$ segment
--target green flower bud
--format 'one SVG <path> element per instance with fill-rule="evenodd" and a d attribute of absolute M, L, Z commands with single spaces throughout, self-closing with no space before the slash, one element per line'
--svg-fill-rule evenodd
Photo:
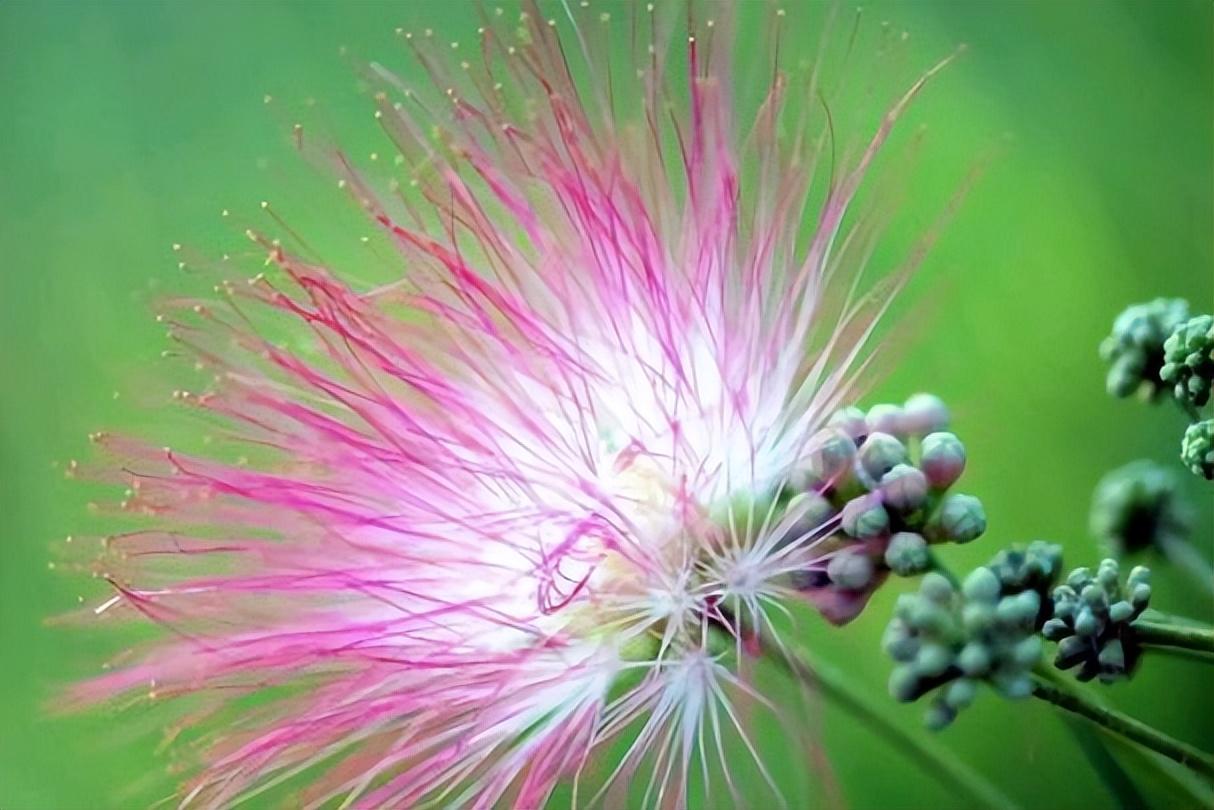
<path fill-rule="evenodd" d="M 975 497 L 962 494 L 948 494 L 940 503 L 925 525 L 924 533 L 927 538 L 933 541 L 951 541 L 962 543 L 971 541 L 980 536 L 986 530 L 986 516 L 981 502 Z"/>
<path fill-rule="evenodd" d="M 1189 425 L 1182 441 L 1181 460 L 1194 474 L 1214 481 L 1214 420 L 1206 420 Z"/>
<path fill-rule="evenodd" d="M 843 434 L 835 431 L 830 431 L 817 437 L 817 445 L 810 453 L 810 470 L 821 481 L 832 484 L 846 480 L 850 475 L 851 468 L 856 455 L 856 447 L 850 438 Z"/>
<path fill-rule="evenodd" d="M 977 694 L 977 684 L 973 679 L 961 678 L 951 683 L 945 688 L 943 697 L 946 704 L 950 707 L 957 710 L 965 708 L 971 705 Z"/>
<path fill-rule="evenodd" d="M 928 487 L 926 478 L 921 471 L 907 464 L 899 464 L 890 469 L 881 479 L 881 487 L 884 503 L 898 512 L 907 513 L 919 508 L 926 500 Z"/>
<path fill-rule="evenodd" d="M 1059 618 L 1051 618 L 1045 622 L 1042 628 L 1042 633 L 1046 639 L 1057 641 L 1070 634 L 1070 629 L 1066 622 Z"/>
<path fill-rule="evenodd" d="M 1202 407 L 1209 401 L 1211 388 L 1214 383 L 1214 318 L 1210 315 L 1198 315 L 1177 326 L 1164 343 L 1164 362 L 1160 370 L 1160 379 L 1172 386 L 1175 398 L 1184 405 L 1194 409 Z"/>
<path fill-rule="evenodd" d="M 893 668 L 888 683 L 888 688 L 892 697 L 900 702 L 910 702 L 918 698 L 921 678 L 913 665 L 904 665 Z"/>
<path fill-rule="evenodd" d="M 907 451 L 904 445 L 892 435 L 881 432 L 872 432 L 859 448 L 859 464 L 872 481 L 880 481 L 884 475 L 895 467 L 907 461 Z"/>
<path fill-rule="evenodd" d="M 967 599 L 983 603 L 995 603 L 1000 593 L 1000 583 L 997 577 L 989 568 L 982 567 L 974 570 L 965 579 L 962 586 L 963 593 Z"/>
<path fill-rule="evenodd" d="M 901 662 L 913 661 L 918 653 L 920 645 L 919 639 L 911 634 L 905 624 L 900 621 L 896 621 L 888 626 L 882 640 L 883 648 L 887 654 L 895 660 Z"/>
<path fill-rule="evenodd" d="M 1112 639 L 1103 646 L 1098 656 L 1098 662 L 1103 670 L 1119 673 L 1124 672 L 1126 661 L 1123 645 L 1119 639 Z"/>
<path fill-rule="evenodd" d="M 887 566 L 894 573 L 900 576 L 912 576 L 927 570 L 930 560 L 926 541 L 918 534 L 911 532 L 899 532 L 892 536 L 884 554 L 884 559 Z"/>
<path fill-rule="evenodd" d="M 891 435 L 903 435 L 905 431 L 903 424 L 903 409 L 896 405 L 883 403 L 876 405 L 869 409 L 866 420 L 870 435 L 877 432 Z"/>
<path fill-rule="evenodd" d="M 921 444 L 920 467 L 929 483 L 934 489 L 941 490 L 950 486 L 962 475 L 966 462 L 966 454 L 964 446 L 955 435 L 945 432 L 937 432 L 926 435 Z"/>
<path fill-rule="evenodd" d="M 920 586 L 919 593 L 929 600 L 938 604 L 949 604 L 954 594 L 954 590 L 948 579 L 936 572 L 930 572 L 924 576 Z"/>
<path fill-rule="evenodd" d="M 1134 621 L 1147 607 L 1150 595 L 1149 570 L 1137 565 L 1130 573 L 1123 587 L 1118 580 L 1118 565 L 1113 559 L 1101 561 L 1094 575 L 1089 568 L 1078 568 L 1068 576 L 1068 585 L 1054 590 L 1054 617 L 1043 626 L 1043 635 L 1059 644 L 1054 664 L 1063 670 L 1078 666 L 1077 678 L 1088 680 L 1098 676 L 1105 683 L 1127 675 L 1134 669 L 1140 647 L 1134 642 Z"/>
<path fill-rule="evenodd" d="M 948 647 L 937 643 L 926 643 L 920 649 L 915 660 L 915 668 L 922 677 L 933 678 L 941 675 L 951 666 L 953 659 L 953 653 Z"/>
<path fill-rule="evenodd" d="M 915 436 L 922 436 L 947 429 L 950 417 L 948 408 L 940 398 L 929 393 L 917 393 L 908 399 L 903 408 L 902 428 L 905 432 Z"/>
<path fill-rule="evenodd" d="M 950 706 L 942 702 L 936 702 L 930 706 L 924 717 L 924 723 L 931 730 L 938 731 L 950 725 L 955 719 L 957 715 L 957 711 Z"/>
<path fill-rule="evenodd" d="M 1024 674 L 1002 674 L 991 681 L 1006 698 L 1017 700 L 1027 698 L 1032 694 L 1032 683 L 1031 678 Z"/>
<path fill-rule="evenodd" d="M 1160 373 L 1165 361 L 1164 343 L 1177 327 L 1188 319 L 1188 304 L 1182 299 L 1160 299 L 1129 307 L 1114 320 L 1112 334 L 1101 343 L 1100 352 L 1103 359 L 1111 364 L 1106 386 L 1112 395 L 1122 397 L 1137 393 L 1149 399 L 1156 398 L 1163 388 Z"/>
<path fill-rule="evenodd" d="M 851 500 L 844 506 L 841 517 L 842 530 L 854 538 L 863 539 L 878 537 L 888 532 L 890 523 L 888 515 L 882 506 L 879 497 L 872 494 Z"/>
<path fill-rule="evenodd" d="M 967 675 L 975 677 L 986 674 L 989 670 L 991 663 L 991 655 L 983 644 L 976 642 L 971 642 L 964 647 L 958 657 L 957 663 L 960 669 Z"/>
<path fill-rule="evenodd" d="M 838 553 L 829 560 L 827 567 L 827 573 L 832 583 L 845 590 L 862 590 L 873 580 L 874 566 L 871 560 L 865 555 L 850 551 L 843 551 Z"/>
<path fill-rule="evenodd" d="M 1065 638 L 1059 642 L 1055 660 L 1055 666 L 1061 669 L 1069 669 L 1082 661 L 1089 654 L 1089 642 L 1079 636 L 1072 635 Z"/>
<path fill-rule="evenodd" d="M 827 426 L 851 438 L 855 443 L 861 440 L 869 433 L 864 412 L 857 407 L 845 407 L 835 412 L 827 422 Z"/>
<path fill-rule="evenodd" d="M 1012 654 L 1013 660 L 1022 667 L 1031 668 L 1040 660 L 1042 652 L 1042 643 L 1040 638 L 1036 636 L 1031 636 L 1022 640 L 1013 647 Z"/>
<path fill-rule="evenodd" d="M 1044 596 L 1056 580 L 1061 568 L 1062 550 L 1060 546 L 1042 541 L 1034 541 L 1024 548 L 1015 547 L 999 551 L 987 566 L 999 577 L 1003 592 L 1015 592 L 1023 590 L 1033 590 Z"/>
<path fill-rule="evenodd" d="M 996 618 L 996 611 L 994 605 L 984 601 L 980 602 L 968 601 L 962 609 L 962 621 L 966 632 L 972 635 L 980 634 L 990 628 Z"/>

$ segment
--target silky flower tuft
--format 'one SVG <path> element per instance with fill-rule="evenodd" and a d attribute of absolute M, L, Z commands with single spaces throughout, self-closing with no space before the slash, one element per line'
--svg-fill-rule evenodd
<path fill-rule="evenodd" d="M 372 63 L 376 118 L 398 153 L 395 175 L 361 171 L 352 157 L 295 133 L 303 150 L 328 159 L 371 227 L 394 279 L 378 286 L 356 285 L 284 225 L 280 234 L 249 230 L 250 249 L 218 267 L 217 298 L 171 302 L 162 318 L 186 361 L 208 376 L 201 390 L 174 396 L 219 430 L 215 444 L 168 449 L 105 433 L 97 441 L 119 461 L 106 478 L 128 490 L 118 512 L 142 525 L 109 537 L 95 569 L 116 591 L 92 612 L 153 622 L 171 631 L 74 690 L 85 701 L 141 695 L 181 701 L 206 743 L 183 803 L 226 807 L 296 777 L 307 779 L 301 806 L 543 806 L 563 778 L 585 802 L 632 789 L 639 804 L 683 805 L 693 778 L 734 791 L 722 737 L 735 737 L 766 776 L 735 702 L 757 698 L 736 665 L 799 590 L 789 579 L 815 570 L 857 593 L 878 582 L 889 529 L 961 473 L 956 448 L 944 455 L 945 473 L 904 470 L 892 436 L 862 467 L 879 498 L 842 519 L 875 548 L 851 558 L 826 543 L 840 517 L 820 496 L 783 497 L 796 476 L 854 474 L 855 439 L 832 445 L 827 419 L 857 397 L 879 316 L 922 250 L 869 294 L 858 293 L 882 216 L 853 216 L 858 190 L 907 105 L 943 62 L 898 93 L 871 122 L 849 112 L 818 60 L 734 66 L 730 13 L 711 18 L 651 5 L 620 22 L 583 4 L 550 17 L 530 3 L 522 14 L 488 14 L 475 48 L 447 49 L 429 32 L 400 34 L 429 78 L 417 84 Z M 938 400 L 922 397 L 875 422 L 903 433 L 943 429 L 948 417 Z M 941 525 L 940 540 L 975 534 L 971 504 Z M 898 567 L 922 568 L 915 541 L 899 540 Z M 622 739 L 618 766 L 595 769 L 595 753 Z M 764 76 L 762 87 L 736 87 L 735 73 Z M 851 42 L 848 32 L 826 27 L 822 42 Z M 239 266 L 250 267 L 248 283 L 229 280 Z M 753 53 L 787 54 L 776 42 Z M 769 21 L 778 39 L 784 12 Z"/>

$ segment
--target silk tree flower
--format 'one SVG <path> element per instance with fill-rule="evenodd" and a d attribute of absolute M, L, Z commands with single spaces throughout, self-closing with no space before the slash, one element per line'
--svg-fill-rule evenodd
<path fill-rule="evenodd" d="M 845 115 L 851 85 L 822 69 L 823 58 L 789 62 L 782 10 L 771 16 L 765 70 L 736 62 L 727 9 L 639 9 L 619 21 L 586 5 L 488 14 L 472 48 L 439 43 L 430 32 L 399 32 L 430 78 L 417 86 L 373 63 L 377 119 L 399 154 L 392 176 L 358 170 L 352 157 L 330 149 L 340 182 L 379 233 L 399 280 L 372 289 L 347 280 L 281 220 L 276 234 L 249 230 L 254 251 L 217 263 L 216 297 L 173 302 L 162 317 L 182 355 L 208 376 L 205 388 L 176 392 L 219 439 L 192 452 L 99 434 L 127 496 L 119 510 L 141 525 L 110 537 L 95 570 L 117 589 L 94 613 L 149 621 L 170 631 L 75 689 L 83 701 L 139 696 L 176 701 L 206 744 L 183 803 L 223 807 L 300 777 L 303 806 L 544 806 L 560 779 L 571 778 L 580 804 L 633 784 L 647 805 L 685 804 L 692 779 L 734 791 L 724 737 L 739 739 L 766 776 L 737 703 L 755 695 L 736 665 L 797 592 L 788 579 L 816 563 L 828 524 L 790 534 L 805 512 L 771 498 L 809 465 L 832 413 L 855 397 L 872 354 L 874 325 L 923 245 L 868 295 L 859 284 L 886 211 L 856 207 L 857 191 L 906 106 L 942 62 L 898 94 L 864 129 Z M 823 55 L 853 36 L 842 23 L 823 32 Z M 610 740 L 623 741 L 617 765 L 590 767 Z M 266 266 L 246 281 L 235 275 L 242 262 Z M 734 86 L 740 75 L 761 76 L 762 87 Z M 325 153 L 297 129 L 300 146 Z"/>

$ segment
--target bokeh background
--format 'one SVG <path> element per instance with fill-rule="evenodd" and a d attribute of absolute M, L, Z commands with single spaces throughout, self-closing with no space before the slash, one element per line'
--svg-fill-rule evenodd
<path fill-rule="evenodd" d="M 217 253 L 238 237 L 217 215 L 225 207 L 252 219 L 262 198 L 278 200 L 307 186 L 307 172 L 285 143 L 283 117 L 262 103 L 265 92 L 298 104 L 310 96 L 354 150 L 379 146 L 368 103 L 338 47 L 411 70 L 392 31 L 401 24 L 461 32 L 476 25 L 471 5 L 460 2 L 0 2 L 0 610 L 0 809 L 65 810 L 148 806 L 174 789 L 157 733 L 127 734 L 141 710 L 66 718 L 52 714 L 56 688 L 90 672 L 122 643 L 109 631 L 49 626 L 47 620 L 100 593 L 97 584 L 51 567 L 64 536 L 89 528 L 89 490 L 62 477 L 64 462 L 87 455 L 91 429 L 145 427 L 168 392 L 154 371 L 165 339 L 150 317 L 149 300 L 182 283 L 170 245 L 180 240 Z M 930 127 L 914 190 L 938 202 L 984 154 L 990 165 L 911 287 L 922 322 L 873 399 L 929 388 L 949 400 L 972 460 L 964 485 L 986 503 L 992 529 L 980 542 L 947 551 L 958 569 L 983 562 L 1002 544 L 1045 537 L 1062 543 L 1072 564 L 1093 562 L 1098 552 L 1086 529 L 1090 490 L 1105 470 L 1141 456 L 1173 463 L 1183 423 L 1176 411 L 1106 398 L 1096 346 L 1123 305 L 1158 295 L 1182 295 L 1208 311 L 1214 297 L 1214 7 L 1207 0 L 1142 2 L 878 2 L 868 13 L 911 31 L 910 64 L 923 64 L 964 41 L 970 49 L 919 104 L 914 119 Z M 987 695 L 939 739 L 1027 806 L 1054 808 L 1113 806 L 1057 716 L 1044 705 L 1009 704 Z M 843 713 L 829 707 L 815 730 L 831 752 L 844 795 L 852 807 L 947 807 L 965 804 Z M 1134 682 L 1101 691 L 1106 698 L 1185 740 L 1214 749 L 1214 697 L 1208 668 L 1171 659 L 1150 661 Z M 860 688 L 882 699 L 888 665 L 877 650 L 896 585 L 844 632 L 809 622 L 804 641 L 850 672 Z M 816 805 L 802 755 L 777 739 L 762 741 L 770 766 L 796 807 Z M 1214 607 L 1172 571 L 1159 570 L 1156 607 L 1211 619 Z M 1197 544 L 1208 559 L 1213 541 L 1210 488 L 1184 477 L 1197 513 Z M 1155 807 L 1186 806 L 1128 759 Z M 882 704 L 893 721 L 919 734 L 921 706 Z M 939 206 L 917 209 L 913 192 L 901 227 L 908 233 L 929 221 Z M 333 197 L 333 222 L 355 222 Z M 778 680 L 764 680 L 780 703 Z"/>

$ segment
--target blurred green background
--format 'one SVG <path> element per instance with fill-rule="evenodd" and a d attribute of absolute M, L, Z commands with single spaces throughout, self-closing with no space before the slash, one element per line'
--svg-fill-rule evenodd
<path fill-rule="evenodd" d="M 217 215 L 225 206 L 253 218 L 261 198 L 277 199 L 300 185 L 301 168 L 261 95 L 318 99 L 326 117 L 359 148 L 383 148 L 339 45 L 403 71 L 411 67 L 391 33 L 397 25 L 428 25 L 458 34 L 476 25 L 472 7 L 463 3 L 307 3 L 0 2 L 0 527 L 0 809 L 65 810 L 146 806 L 173 790 L 155 735 L 124 734 L 130 715 L 53 718 L 45 711 L 56 687 L 92 671 L 116 643 L 109 633 L 46 626 L 46 620 L 101 592 L 95 583 L 48 569 L 53 543 L 89 525 L 86 488 L 64 481 L 56 464 L 88 454 L 85 433 L 100 427 L 137 427 L 152 418 L 124 392 L 145 388 L 165 342 L 149 316 L 148 298 L 181 283 L 169 245 L 178 240 L 217 252 L 235 239 Z M 1214 219 L 1214 7 L 1206 0 L 1187 2 L 930 2 L 877 4 L 873 19 L 888 17 L 912 32 L 912 54 L 919 65 L 965 41 L 969 53 L 925 97 L 914 118 L 930 125 L 920 181 L 938 199 L 981 154 L 998 144 L 990 167 L 912 286 L 929 315 L 881 390 L 896 398 L 925 387 L 947 398 L 972 456 L 964 487 L 983 498 L 993 527 L 983 541 L 947 552 L 957 568 L 983 562 L 1000 544 L 1042 537 L 1063 542 L 1074 565 L 1097 559 L 1085 522 L 1091 488 L 1106 469 L 1144 455 L 1173 463 L 1183 422 L 1173 409 L 1108 399 L 1095 347 L 1122 306 L 1160 294 L 1186 296 L 1199 308 L 1211 308 Z M 1044 705 L 1008 705 L 987 694 L 939 739 L 1028 806 L 1054 808 L 1111 806 L 1064 727 Z M 821 729 L 851 807 L 964 806 L 844 714 L 828 708 Z M 1214 748 L 1214 697 L 1208 668 L 1172 660 L 1151 660 L 1134 682 L 1103 690 L 1104 695 L 1152 724 L 1208 749 Z M 897 584 L 844 632 L 813 625 L 806 642 L 851 671 L 861 688 L 882 697 L 887 665 L 876 649 Z M 776 739 L 762 745 L 795 807 L 812 806 L 801 755 Z M 1211 619 L 1214 607 L 1171 571 L 1159 571 L 1156 607 Z M 1198 512 L 1198 543 L 1208 558 L 1213 540 L 1210 489 L 1184 477 Z M 922 707 L 883 703 L 895 722 L 917 731 Z M 937 208 L 916 209 L 913 193 L 903 227 L 922 226 Z M 1155 806 L 1184 806 L 1167 792 L 1151 792 Z"/>

